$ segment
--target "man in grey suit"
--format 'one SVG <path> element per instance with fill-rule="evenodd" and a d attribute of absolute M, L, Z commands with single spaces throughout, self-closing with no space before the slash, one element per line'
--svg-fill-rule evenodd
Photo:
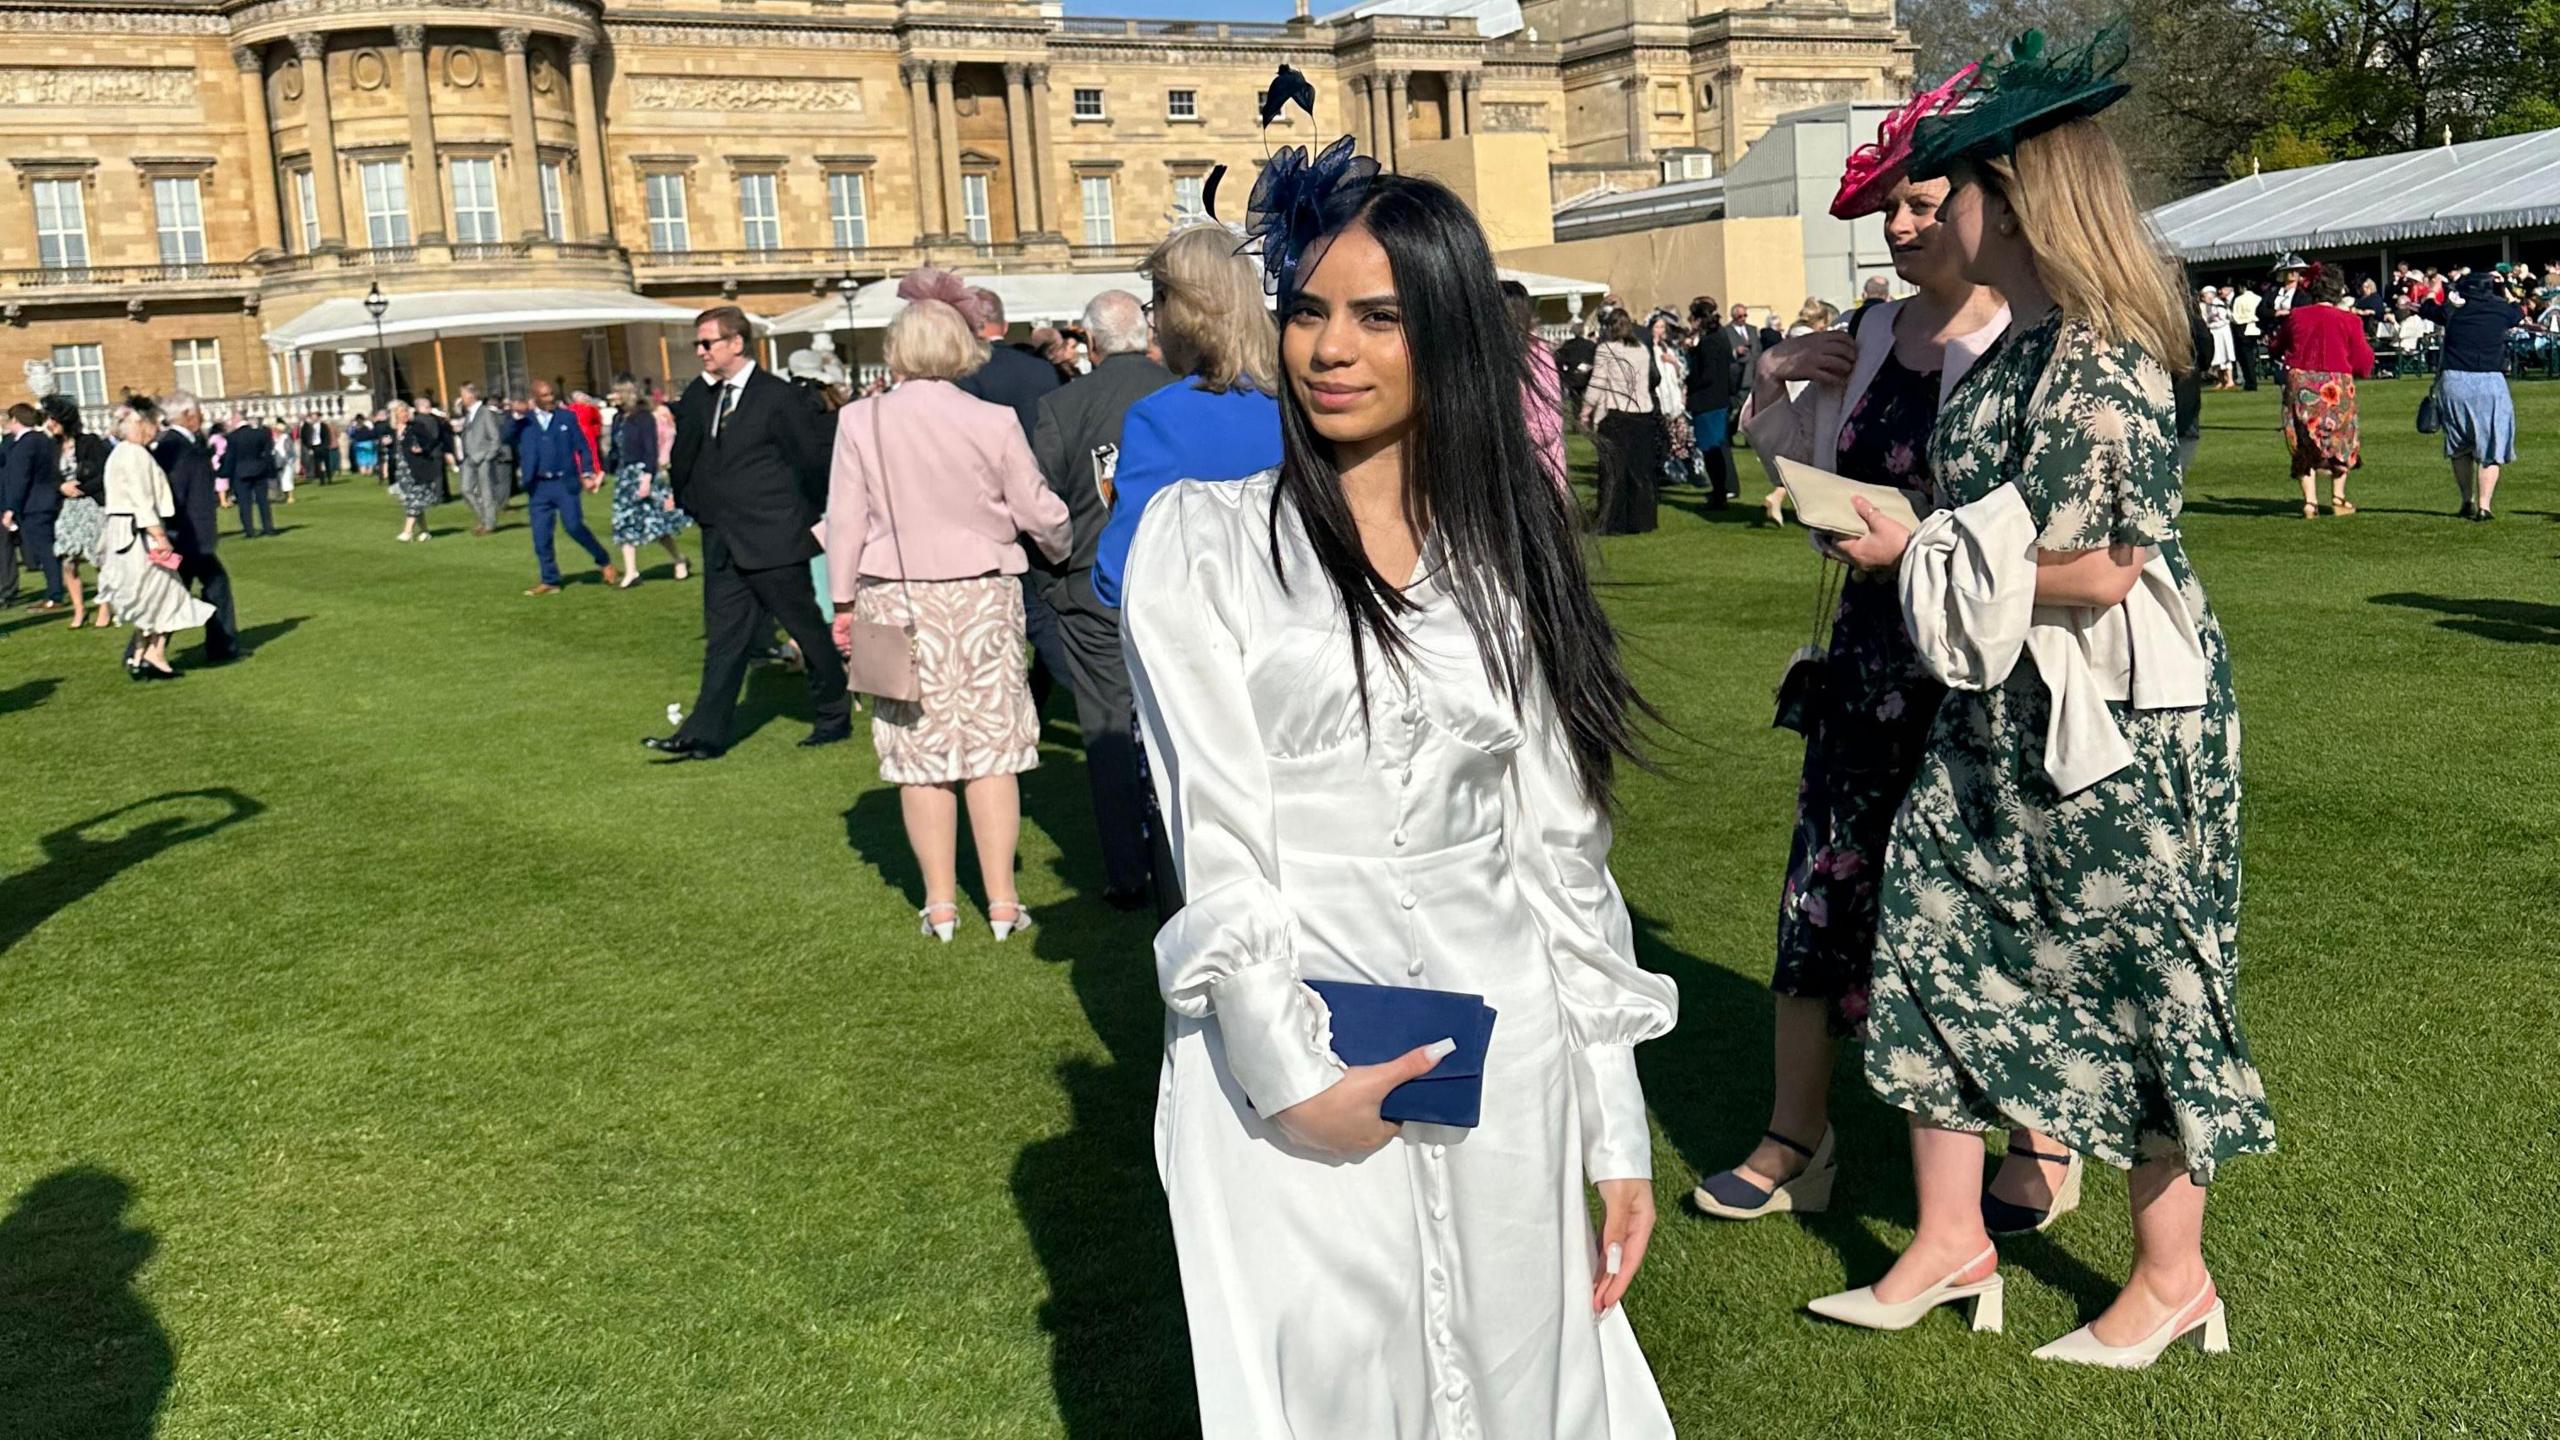
<path fill-rule="evenodd" d="M 477 385 L 465 383 L 457 394 L 463 411 L 457 426 L 463 489 L 477 519 L 474 535 L 491 534 L 506 504 L 509 492 L 508 467 L 504 457 L 507 423 L 495 407 L 484 400 Z"/>
<path fill-rule="evenodd" d="M 1130 910 L 1147 903 L 1151 893 L 1144 800 L 1132 728 L 1133 695 L 1121 647 L 1119 612 L 1097 599 L 1092 580 L 1097 544 L 1114 508 L 1113 477 L 1124 416 L 1136 401 L 1175 382 L 1177 376 L 1147 356 L 1151 332 L 1139 299 L 1123 291 L 1104 291 L 1089 303 L 1083 319 L 1095 363 L 1092 372 L 1039 398 L 1032 447 L 1048 485 L 1067 503 L 1072 523 L 1072 551 L 1062 566 L 1033 572 L 1033 585 L 1055 613 L 1067 684 L 1075 697 L 1106 880 L 1105 901 Z"/>

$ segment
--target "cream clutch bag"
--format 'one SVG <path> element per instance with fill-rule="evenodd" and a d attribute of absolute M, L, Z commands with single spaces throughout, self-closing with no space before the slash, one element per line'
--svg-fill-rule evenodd
<path fill-rule="evenodd" d="M 1916 530 L 1920 521 L 1906 493 L 1894 487 L 1860 482 L 1781 456 L 1774 460 L 1782 484 L 1796 508 L 1800 522 L 1812 529 L 1850 537 L 1863 537 L 1869 530 L 1854 508 L 1854 499 L 1865 498 L 1877 512 L 1908 530 Z"/>

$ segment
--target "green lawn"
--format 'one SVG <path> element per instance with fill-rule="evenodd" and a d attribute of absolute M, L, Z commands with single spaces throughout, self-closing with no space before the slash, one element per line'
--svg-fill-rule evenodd
<path fill-rule="evenodd" d="M 864 745 L 803 753 L 796 678 L 759 671 L 745 712 L 762 726 L 721 763 L 660 767 L 635 745 L 695 683 L 698 591 L 655 566 L 636 592 L 608 593 L 577 567 L 566 594 L 538 601 L 522 521 L 475 541 L 457 504 L 429 547 L 394 546 L 395 509 L 368 483 L 304 491 L 278 540 L 226 544 L 255 658 L 162 687 L 126 683 L 110 636 L 15 612 L 0 621 L 0 1337 L 0 1438 L 1147 1436 L 1188 1432 L 1191 1402 L 1173 1255 L 1148 1147 L 1160 1035 L 1146 922 L 1103 909 L 1078 758 L 1055 743 L 1028 782 L 1022 887 L 1043 922 L 1025 941 L 993 945 L 973 906 L 948 949 L 914 935 L 915 872 Z M 2008 1251 L 2010 1335 L 1973 1337 L 1946 1314 L 1897 1337 L 1812 1323 L 1801 1301 L 1876 1276 L 1913 1215 L 1900 1123 L 1843 1073 L 1843 1194 L 1830 1216 L 1728 1227 L 1681 1210 L 1694 1176 L 1735 1160 L 1765 1121 L 1768 959 L 1799 744 L 1766 724 L 1779 665 L 1803 635 L 1816 568 L 1799 532 L 1759 532 L 1676 491 L 1658 535 L 1606 542 L 1601 569 L 1645 686 L 1681 731 L 1629 786 L 1616 863 L 1654 966 L 1681 982 L 1683 1025 L 1646 1052 L 1665 1219 L 1629 1310 L 1684 1431 L 1741 1437 L 2560 1434 L 2560 1148 L 2554 1141 L 2560 890 L 2560 534 L 2549 479 L 2560 384 L 2522 388 L 2527 450 L 2493 526 L 2455 524 L 2444 464 L 2409 424 L 2419 385 L 2369 386 L 2361 517 L 2296 519 L 2267 395 L 2213 397 L 2187 513 L 2190 550 L 2232 635 L 2249 744 L 2244 1016 L 2277 1105 L 2283 1153 L 2233 1165 L 2214 1196 L 2207 1250 L 2232 1309 L 2235 1353 L 2127 1377 L 2034 1365 L 2027 1351 L 2093 1314 L 2128 1266 L 2121 1175 L 2094 1174 L 2085 1210 Z"/>

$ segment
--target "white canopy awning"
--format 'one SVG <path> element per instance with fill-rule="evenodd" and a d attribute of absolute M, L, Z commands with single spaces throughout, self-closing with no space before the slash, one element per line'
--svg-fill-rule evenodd
<path fill-rule="evenodd" d="M 1036 325 L 1076 320 L 1094 296 L 1109 290 L 1121 290 L 1143 298 L 1151 292 L 1148 280 L 1138 272 L 1035 272 L 969 278 L 969 283 L 992 290 L 1004 299 L 1008 322 Z M 850 311 L 840 294 L 823 298 L 773 319 L 771 332 L 784 335 L 885 328 L 903 305 L 896 295 L 896 278 L 863 284 L 855 293 Z M 1606 294 L 1606 284 L 1503 267 L 1500 277 L 1522 283 L 1533 297 Z"/>
<path fill-rule="evenodd" d="M 625 290 L 481 289 L 391 294 L 378 330 L 361 297 L 332 298 L 268 331 L 265 338 L 271 349 L 296 351 L 373 345 L 377 339 L 396 341 L 579 329 L 631 323 L 692 327 L 696 310 L 653 300 Z M 770 331 L 770 324 L 758 319 L 757 328 Z"/>
<path fill-rule="evenodd" d="M 2153 210 L 2150 218 L 2170 246 L 2189 263 L 2211 263 L 2301 251 L 2331 251 L 2473 235 L 2494 237 L 2506 231 L 2560 224 L 2560 128 L 2249 176 Z"/>

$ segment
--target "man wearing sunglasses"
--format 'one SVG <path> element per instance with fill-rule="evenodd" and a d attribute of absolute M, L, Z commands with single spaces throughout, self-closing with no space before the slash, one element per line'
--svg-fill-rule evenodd
<path fill-rule="evenodd" d="M 729 745 L 732 716 L 751 655 L 777 619 L 798 645 L 806 665 L 815 719 L 802 747 L 832 744 L 850 736 L 850 700 L 844 663 L 811 582 L 808 561 L 822 551 L 813 531 L 824 512 L 832 454 L 831 417 L 815 396 L 757 367 L 750 356 L 749 319 L 741 309 L 724 304 L 697 316 L 695 349 L 704 369 L 674 404 L 677 434 L 668 465 L 677 503 L 702 527 L 705 650 L 700 691 L 691 713 L 672 736 L 646 738 L 642 743 L 678 761 L 716 758 Z"/>

